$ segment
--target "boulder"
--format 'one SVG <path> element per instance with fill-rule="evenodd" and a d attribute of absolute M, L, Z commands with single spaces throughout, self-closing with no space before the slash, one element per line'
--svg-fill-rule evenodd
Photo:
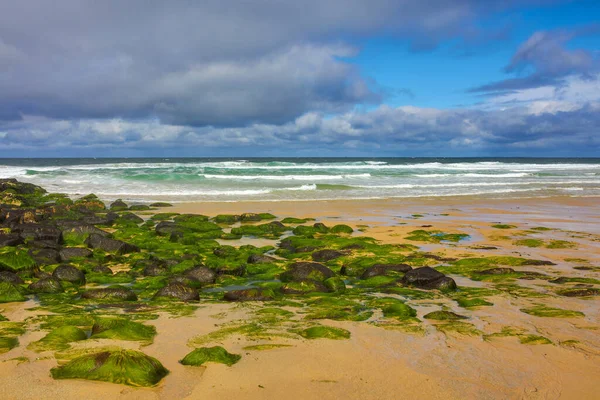
<path fill-rule="evenodd" d="M 422 267 L 408 271 L 401 280 L 402 283 L 409 286 L 414 286 L 423 289 L 427 289 L 452 290 L 456 289 L 456 282 L 451 278 L 447 277 L 440 272 L 430 267 Z"/>
<path fill-rule="evenodd" d="M 126 210 L 128 207 L 128 205 L 120 199 L 118 199 L 109 205 L 110 210 L 115 211 L 119 211 Z"/>
<path fill-rule="evenodd" d="M 289 265 L 287 270 L 279 276 L 282 281 L 304 281 L 309 280 L 318 281 L 322 281 L 335 275 L 333 271 L 327 267 L 321 264 L 312 262 L 296 262 Z"/>
<path fill-rule="evenodd" d="M 29 249 L 28 253 L 35 261 L 37 265 L 49 265 L 58 263 L 60 261 L 60 257 L 59 252 L 53 249 L 47 248 L 40 249 Z"/>
<path fill-rule="evenodd" d="M 248 257 L 247 263 L 250 264 L 268 263 L 272 263 L 278 261 L 275 258 L 261 254 L 253 254 Z"/>
<path fill-rule="evenodd" d="M 198 290 L 180 283 L 169 283 L 155 294 L 154 298 L 169 298 L 184 301 L 190 301 L 199 300 L 199 294 Z"/>
<path fill-rule="evenodd" d="M 206 284 L 214 283 L 216 279 L 217 273 L 211 269 L 207 267 L 203 266 L 198 266 L 184 272 L 185 277 L 189 279 L 199 283 Z"/>
<path fill-rule="evenodd" d="M 348 254 L 336 250 L 324 249 L 325 250 L 320 250 L 313 253 L 312 254 L 312 258 L 314 261 L 321 262 L 325 262 L 344 256 Z"/>
<path fill-rule="evenodd" d="M 361 279 L 367 279 L 376 276 L 384 276 L 391 272 L 405 273 L 413 269 L 409 264 L 375 264 L 368 268 L 364 272 L 361 277 Z"/>
<path fill-rule="evenodd" d="M 177 225 L 176 223 L 168 221 L 161 221 L 161 222 L 157 224 L 155 228 L 155 232 L 159 235 L 164 236 L 170 236 L 173 234 L 177 234 L 182 233 L 182 228 Z"/>
<path fill-rule="evenodd" d="M 46 277 L 48 278 L 43 278 L 29 285 L 28 288 L 31 292 L 38 293 L 58 293 L 63 292 L 63 288 L 59 280 L 53 277 Z"/>
<path fill-rule="evenodd" d="M 22 224 L 16 225 L 12 228 L 12 233 L 17 233 L 24 239 L 47 240 L 56 243 L 60 243 L 62 240 L 62 234 L 61 230 L 53 226 L 31 223 L 26 223 Z"/>
<path fill-rule="evenodd" d="M 228 301 L 242 302 L 247 301 L 266 301 L 273 300 L 275 296 L 273 291 L 271 289 L 255 288 L 250 289 L 236 290 L 226 292 L 224 295 L 224 299 Z"/>
<path fill-rule="evenodd" d="M 103 251 L 120 254 L 126 254 L 134 252 L 138 252 L 141 250 L 137 246 L 118 240 L 107 238 L 101 235 L 95 234 L 91 234 L 86 240 L 85 242 L 90 248 L 103 250 Z"/>
<path fill-rule="evenodd" d="M 85 299 L 110 300 L 135 301 L 137 300 L 136 294 L 131 290 L 124 287 L 117 286 L 111 287 L 99 289 L 94 289 L 88 290 L 82 293 L 81 297 Z"/>
<path fill-rule="evenodd" d="M 76 267 L 69 265 L 60 265 L 53 271 L 52 276 L 56 279 L 76 284 L 85 284 L 86 281 L 84 273 Z"/>
<path fill-rule="evenodd" d="M 5 234 L 7 233 L 0 233 L 0 249 L 1 247 L 10 246 L 17 246 L 23 243 L 24 243 L 24 239 L 17 234 L 11 233 Z"/>
<path fill-rule="evenodd" d="M 97 265 L 92 268 L 92 271 L 96 273 L 104 274 L 108 275 L 112 275 L 113 273 L 112 269 L 106 266 L 102 265 Z"/>
<path fill-rule="evenodd" d="M 16 285 L 23 284 L 24 282 L 18 275 L 12 272 L 6 271 L 0 271 L 0 282 L 7 282 Z"/>
<path fill-rule="evenodd" d="M 72 233 L 78 235 L 83 235 L 96 234 L 104 236 L 108 236 L 108 233 L 105 231 L 96 227 L 92 224 L 80 221 L 70 220 L 64 220 L 57 223 L 58 227 L 62 230 L 63 234 L 66 233 Z"/>
<path fill-rule="evenodd" d="M 93 253 L 92 251 L 86 248 L 74 247 L 68 247 L 62 249 L 59 253 L 61 262 L 65 262 L 70 260 L 74 258 L 78 258 L 82 257 L 84 258 L 91 257 Z"/>
<path fill-rule="evenodd" d="M 157 263 L 147 265 L 141 273 L 145 276 L 158 276 L 165 275 L 168 271 L 166 268 Z"/>
<path fill-rule="evenodd" d="M 119 218 L 119 220 L 122 220 L 132 222 L 138 224 L 142 223 L 144 222 L 143 218 L 140 217 L 132 213 L 123 213 Z"/>

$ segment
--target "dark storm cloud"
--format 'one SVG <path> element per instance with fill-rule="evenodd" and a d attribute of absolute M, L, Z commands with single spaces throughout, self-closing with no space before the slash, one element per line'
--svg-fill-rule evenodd
<path fill-rule="evenodd" d="M 0 1 L 0 119 L 11 120 L 25 114 L 64 119 L 140 118 L 157 117 L 166 123 L 199 126 L 242 126 L 254 123 L 283 123 L 308 111 L 335 113 L 351 109 L 354 105 L 381 101 L 386 92 L 342 60 L 357 50 L 344 45 L 343 40 L 383 34 L 406 38 L 416 47 L 434 47 L 441 40 L 475 37 L 480 32 L 474 21 L 483 15 L 524 3 L 519 1 L 435 0 L 327 0 L 285 1 L 265 0 L 224 2 L 219 0 L 183 1 L 132 0 L 126 1 L 44 0 Z"/>
<path fill-rule="evenodd" d="M 600 70 L 600 59 L 591 52 L 583 49 L 570 49 L 566 46 L 574 37 L 589 35 L 599 35 L 600 31 L 598 25 L 592 25 L 572 32 L 562 31 L 542 31 L 536 32 L 519 47 L 503 71 L 510 74 L 521 74 L 525 76 L 508 79 L 488 84 L 471 89 L 471 92 L 497 92 L 511 90 L 527 89 L 545 86 L 560 85 L 565 77 L 574 75 L 584 77 L 591 77 L 596 72 Z"/>

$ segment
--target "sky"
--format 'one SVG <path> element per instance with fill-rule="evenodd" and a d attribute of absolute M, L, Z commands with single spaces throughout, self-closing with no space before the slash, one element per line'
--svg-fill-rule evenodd
<path fill-rule="evenodd" d="M 127 0 L 0 0 L 0 157 L 286 157 L 327 156 L 351 157 L 492 156 L 600 157 L 600 1 L 534 0 L 229 0 Z"/>

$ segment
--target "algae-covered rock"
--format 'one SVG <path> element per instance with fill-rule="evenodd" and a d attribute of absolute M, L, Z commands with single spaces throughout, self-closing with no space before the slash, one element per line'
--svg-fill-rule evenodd
<path fill-rule="evenodd" d="M 184 301 L 190 301 L 199 300 L 199 293 L 197 289 L 188 286 L 180 283 L 173 282 L 168 284 L 157 292 L 154 297 L 155 299 L 160 298 L 167 298 L 179 300 Z"/>
<path fill-rule="evenodd" d="M 59 253 L 60 261 L 65 262 L 71 260 L 75 258 L 84 258 L 91 257 L 93 253 L 89 249 L 85 248 L 75 247 L 69 247 L 67 248 L 63 248 Z"/>
<path fill-rule="evenodd" d="M 28 287 L 29 290 L 34 293 L 60 293 L 64 290 L 60 281 L 53 277 L 46 277 L 48 278 L 43 278 L 37 281 L 38 282 L 31 283 Z"/>
<path fill-rule="evenodd" d="M 53 271 L 52 276 L 56 279 L 76 284 L 85 284 L 86 280 L 83 272 L 75 267 L 70 265 L 60 265 Z"/>
<path fill-rule="evenodd" d="M 17 337 L 7 336 L 0 336 L 0 354 L 2 354 L 18 346 L 19 344 Z"/>
<path fill-rule="evenodd" d="M 200 366 L 207 362 L 221 363 L 231 367 L 241 359 L 241 356 L 237 354 L 232 354 L 219 345 L 214 347 L 205 347 L 196 349 L 186 355 L 180 362 L 182 365 Z"/>
<path fill-rule="evenodd" d="M 25 301 L 26 300 L 25 296 L 21 292 L 18 287 L 8 282 L 0 282 L 0 303 L 17 302 Z"/>
<path fill-rule="evenodd" d="M 122 213 L 116 221 L 118 223 L 130 223 L 139 224 L 145 222 L 142 218 L 135 214 L 130 212 L 125 212 L 127 213 Z M 129 209 L 133 209 L 134 205 Z"/>
<path fill-rule="evenodd" d="M 392 272 L 401 273 L 405 273 L 413 269 L 409 264 L 375 264 L 368 268 L 367 268 L 361 276 L 361 279 L 366 279 L 371 278 L 377 276 L 383 276 L 387 275 Z"/>
<path fill-rule="evenodd" d="M 313 260 L 319 262 L 326 262 L 346 255 L 348 254 L 335 250 L 328 249 L 324 249 L 315 252 L 311 255 Z"/>
<path fill-rule="evenodd" d="M 174 206 L 170 203 L 164 202 L 157 202 L 150 204 L 150 207 L 155 207 L 159 208 L 166 207 L 170 207 Z"/>
<path fill-rule="evenodd" d="M 106 288 L 98 289 L 91 289 L 86 291 L 82 293 L 81 297 L 84 299 L 107 300 L 137 301 L 137 297 L 135 293 L 131 290 L 124 287 L 118 286 L 114 286 Z"/>
<path fill-rule="evenodd" d="M 121 317 L 107 317 L 105 318 L 98 318 L 92 328 L 92 334 L 91 338 L 97 339 L 101 338 L 118 340 L 139 341 L 144 342 L 144 344 L 151 344 L 156 333 L 156 327 L 147 325 Z"/>
<path fill-rule="evenodd" d="M 12 272 L 6 271 L 0 271 L 0 282 L 7 282 L 16 285 L 23 284 L 24 282 L 18 275 Z"/>
<path fill-rule="evenodd" d="M 103 381 L 134 386 L 154 386 L 170 372 L 157 360 L 138 351 L 125 349 L 113 351 L 104 351 L 97 353 L 84 355 L 76 358 L 65 365 L 51 369 L 51 374 L 54 379 L 83 379 Z"/>
<path fill-rule="evenodd" d="M 86 340 L 87 336 L 83 330 L 74 326 L 63 326 L 55 329 L 50 332 L 43 338 L 36 342 L 32 342 L 27 348 L 34 351 L 39 352 L 51 350 L 64 350 L 70 347 L 69 343 L 77 341 Z"/>
<path fill-rule="evenodd" d="M 226 292 L 224 295 L 224 299 L 228 301 L 267 301 L 272 300 L 276 297 L 274 293 L 271 289 L 255 288 L 250 289 L 236 290 Z"/>
<path fill-rule="evenodd" d="M 97 265 L 92 268 L 92 270 L 93 272 L 107 275 L 112 275 L 113 273 L 112 269 L 104 265 Z"/>
<path fill-rule="evenodd" d="M 60 243 L 62 240 L 62 231 L 54 226 L 49 225 L 45 225 L 34 223 L 25 223 L 23 224 L 17 225 L 12 228 L 12 233 L 18 233 L 21 237 L 25 239 L 44 240 L 51 241 L 55 243 Z"/>
<path fill-rule="evenodd" d="M 33 248 L 28 251 L 28 253 L 34 260 L 37 265 L 50 265 L 55 264 L 61 261 L 60 253 L 56 250 L 51 248 Z"/>
<path fill-rule="evenodd" d="M 289 282 L 284 284 L 280 289 L 283 294 L 288 294 L 299 295 L 314 292 L 328 292 L 327 287 L 322 283 L 318 281 L 310 280 L 305 281 L 295 281 Z"/>
<path fill-rule="evenodd" d="M 321 264 L 312 262 L 297 262 L 289 265 L 287 271 L 280 275 L 280 279 L 283 281 L 305 281 L 309 280 L 322 281 L 335 275 L 333 271 L 327 267 Z"/>
<path fill-rule="evenodd" d="M 343 292 L 346 290 L 346 286 L 344 282 L 341 278 L 337 277 L 327 278 L 323 283 L 324 285 L 330 292 Z"/>
<path fill-rule="evenodd" d="M 97 249 L 112 253 L 123 254 L 127 254 L 135 252 L 139 252 L 140 250 L 137 246 L 118 240 L 108 238 L 98 234 L 91 234 L 86 240 L 86 244 L 93 249 Z"/>
<path fill-rule="evenodd" d="M 454 280 L 446 276 L 440 272 L 430 267 L 422 267 L 420 268 L 414 269 L 407 272 L 402 279 L 402 283 L 406 285 L 413 286 L 424 289 L 436 289 L 444 291 L 452 290 L 456 290 L 456 284 Z"/>
<path fill-rule="evenodd" d="M 333 226 L 330 230 L 331 233 L 340 234 L 351 234 L 353 233 L 353 229 L 350 226 L 342 224 L 338 224 L 338 225 Z"/>
<path fill-rule="evenodd" d="M 350 332 L 344 329 L 326 326 L 315 326 L 306 329 L 300 332 L 301 336 L 307 339 L 318 339 L 322 338 L 338 340 L 345 339 L 349 339 L 351 335 Z"/>
<path fill-rule="evenodd" d="M 216 216 L 215 216 L 213 220 L 217 223 L 222 224 L 232 224 L 241 220 L 241 216 L 239 215 L 224 214 L 220 214 Z"/>
<path fill-rule="evenodd" d="M 33 270 L 36 265 L 35 260 L 30 256 L 26 250 L 10 248 L 12 247 L 7 247 L 9 248 L 0 249 L 0 270 L 5 270 L 13 272 L 29 271 Z"/>
<path fill-rule="evenodd" d="M 427 314 L 423 316 L 423 318 L 433 320 L 455 320 L 466 319 L 467 317 L 457 314 L 453 312 L 442 310 L 438 310 L 440 311 L 434 311 Z"/>
<path fill-rule="evenodd" d="M 261 254 L 253 254 L 248 257 L 247 262 L 248 264 L 252 264 L 271 263 L 278 261 L 275 258 Z"/>
<path fill-rule="evenodd" d="M 25 241 L 17 234 L 0 232 L 0 247 L 13 246 L 17 246 L 23 243 Z"/>
<path fill-rule="evenodd" d="M 111 203 L 109 207 L 111 211 L 122 211 L 127 209 L 129 207 L 128 206 L 122 199 L 118 199 Z"/>
<path fill-rule="evenodd" d="M 203 266 L 198 266 L 184 272 L 186 277 L 195 282 L 202 284 L 207 284 L 214 283 L 217 275 L 215 271 L 207 267 Z"/>

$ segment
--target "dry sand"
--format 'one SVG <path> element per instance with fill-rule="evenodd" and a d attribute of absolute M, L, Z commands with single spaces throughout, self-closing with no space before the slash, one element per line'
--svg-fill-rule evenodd
<path fill-rule="evenodd" d="M 234 336 L 219 342 L 231 352 L 242 354 L 242 360 L 230 368 L 217 363 L 199 368 L 184 367 L 177 362 L 189 351 L 188 340 L 215 330 L 217 325 L 246 318 L 256 305 L 211 304 L 198 309 L 192 317 L 171 318 L 167 314 L 147 323 L 156 325 L 158 332 L 153 344 L 141 350 L 159 359 L 172 372 L 156 388 L 140 389 L 106 383 L 73 380 L 53 381 L 48 372 L 56 363 L 52 357 L 36 360 L 40 355 L 27 350 L 26 345 L 44 335 L 39 331 L 20 336 L 20 346 L 0 356 L 0 399 L 283 399 L 550 399 L 600 399 L 600 316 L 598 299 L 543 298 L 546 305 L 585 312 L 585 318 L 541 318 L 519 312 L 519 308 L 539 303 L 537 299 L 497 296 L 493 306 L 471 311 L 471 322 L 485 333 L 497 332 L 502 326 L 513 326 L 551 338 L 553 345 L 523 345 L 514 337 L 484 339 L 480 336 L 441 333 L 425 320 L 425 334 L 412 334 L 401 330 L 385 329 L 362 322 L 324 321 L 328 325 L 346 328 L 353 334 L 349 340 L 302 340 L 282 339 L 276 342 L 291 346 L 267 351 L 249 351 L 242 348 L 253 342 Z M 366 230 L 364 234 L 389 243 L 403 242 L 407 232 L 429 224 L 445 232 L 463 232 L 471 235 L 471 241 L 459 244 L 430 244 L 422 246 L 424 250 L 453 257 L 471 255 L 517 255 L 553 260 L 556 266 L 532 267 L 527 270 L 570 276 L 600 278 L 599 271 L 573 270 L 572 258 L 586 259 L 585 266 L 600 266 L 600 199 L 565 198 L 508 200 L 440 199 L 314 202 L 218 203 L 179 204 L 168 211 L 215 215 L 220 213 L 269 212 L 280 216 L 313 217 L 328 224 L 343 222 Z M 577 242 L 577 249 L 522 248 L 505 236 L 536 226 L 555 228 L 543 238 Z M 33 315 L 27 303 L 0 305 L 1 313 L 17 322 Z M 413 303 L 419 317 L 439 307 L 439 303 L 424 300 Z M 489 227 L 493 223 L 515 224 L 520 228 L 509 232 Z M 456 276 L 459 285 L 477 286 L 483 284 Z M 459 314 L 462 310 L 451 300 L 444 305 Z M 473 246 L 497 246 L 497 250 L 476 250 Z M 133 342 L 119 342 L 122 347 L 137 347 Z M 93 346 L 115 343 L 97 339 Z M 25 356 L 29 361 L 20 363 L 13 358 Z"/>

